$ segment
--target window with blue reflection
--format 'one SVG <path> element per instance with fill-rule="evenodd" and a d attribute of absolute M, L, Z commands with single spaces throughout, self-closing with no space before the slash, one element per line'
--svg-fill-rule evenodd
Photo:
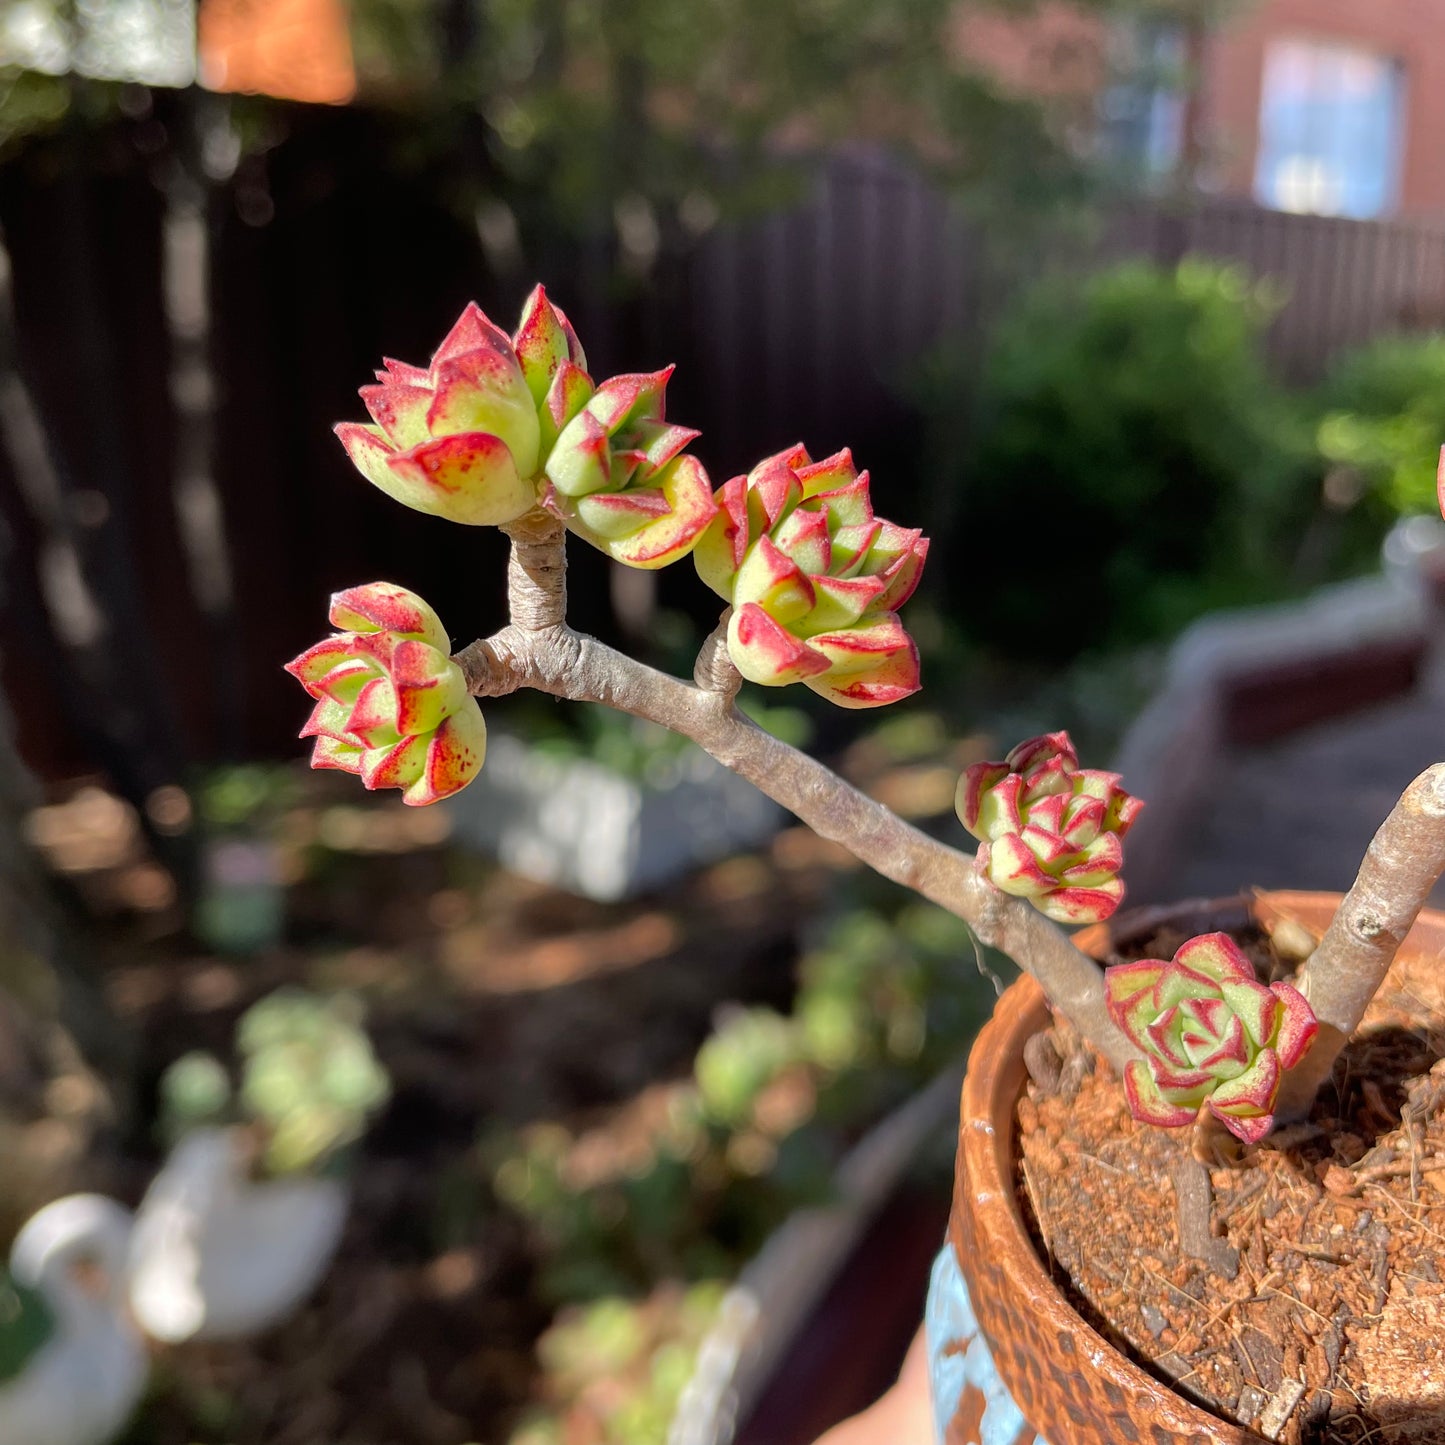
<path fill-rule="evenodd" d="M 1388 56 L 1344 45 L 1292 39 L 1273 42 L 1267 52 L 1261 104 L 1260 141 L 1255 179 L 1256 197 L 1275 209 L 1364 219 L 1389 213 L 1397 202 L 1403 140 L 1402 107 L 1404 79 L 1401 64 Z"/>
<path fill-rule="evenodd" d="M 1182 148 L 1184 93 L 1187 84 L 1184 34 L 1179 24 L 1149 21 L 1120 32 L 1128 78 L 1108 88 L 1100 99 L 1100 115 L 1105 154 L 1148 179 L 1167 177 L 1177 169 Z"/>

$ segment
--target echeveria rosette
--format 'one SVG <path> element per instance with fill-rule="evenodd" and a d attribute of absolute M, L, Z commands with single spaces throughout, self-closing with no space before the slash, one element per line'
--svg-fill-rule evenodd
<path fill-rule="evenodd" d="M 546 502 L 571 531 L 626 565 L 649 570 L 665 566 L 686 556 L 716 513 L 711 484 L 703 465 L 683 450 L 699 433 L 665 421 L 665 388 L 673 369 L 653 373 L 620 375 L 603 382 L 561 430 L 546 459 L 545 473 L 551 485 Z"/>
<path fill-rule="evenodd" d="M 1076 924 L 1100 922 L 1115 912 L 1125 892 L 1118 874 L 1123 862 L 1122 840 L 1144 806 L 1120 786 L 1118 774 L 1081 767 L 1067 731 L 1032 738 L 1016 746 L 1002 762 L 980 762 L 969 767 L 960 779 L 955 806 L 966 829 L 980 841 L 976 867 L 1001 891 L 1030 900 L 1042 912 L 1060 923 Z"/>
<path fill-rule="evenodd" d="M 498 525 L 514 520 L 535 506 L 544 442 L 554 438 L 569 405 L 580 406 L 590 388 L 574 333 L 538 287 L 529 300 L 516 342 L 488 319 L 475 303 L 469 304 L 425 369 L 387 358 L 375 384 L 359 390 L 374 423 L 339 423 L 335 430 L 356 467 L 380 490 L 413 509 L 465 524 Z"/>
<path fill-rule="evenodd" d="M 847 449 L 815 464 L 801 444 L 762 461 L 747 475 L 733 478 L 717 491 L 717 514 L 696 547 L 693 560 L 703 581 L 733 606 L 728 633 L 728 653 L 745 679 L 767 686 L 801 682 L 839 705 L 855 708 L 881 706 L 911 695 L 920 687 L 918 652 L 896 613 L 917 586 L 929 545 L 918 529 L 906 529 L 874 516 L 867 472 L 858 472 Z"/>
<path fill-rule="evenodd" d="M 1227 934 L 1217 933 L 1197 937 L 1182 945 L 1171 962 L 1145 960 L 1116 965 L 1105 971 L 1106 997 L 1110 1015 L 1143 1055 L 1125 1068 L 1125 1086 L 1131 1112 L 1138 1121 L 1175 1128 L 1193 1123 L 1202 1104 L 1233 1134 L 1248 1144 L 1258 1142 L 1272 1127 L 1274 1106 L 1282 1073 L 1300 1061 L 1318 1030 L 1317 1020 L 1306 998 L 1289 983 L 1261 984 L 1245 955 Z"/>
<path fill-rule="evenodd" d="M 449 659 L 449 639 L 434 611 L 414 593 L 390 583 L 372 583 L 333 595 L 329 621 L 342 630 L 305 651 L 286 666 L 317 703 L 300 736 L 315 738 L 311 767 L 357 773 L 367 788 L 400 787 L 407 804 L 423 806 L 455 793 L 471 781 L 482 765 L 486 749 L 486 724 L 458 666 Z"/>

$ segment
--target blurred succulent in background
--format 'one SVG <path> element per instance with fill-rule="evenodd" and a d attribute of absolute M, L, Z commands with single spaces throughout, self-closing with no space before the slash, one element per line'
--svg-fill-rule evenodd
<path fill-rule="evenodd" d="M 538 1343 L 549 1413 L 536 1415 L 513 1432 L 508 1445 L 571 1445 L 582 1440 L 591 1445 L 664 1445 L 682 1393 L 691 1378 L 700 1346 L 718 1312 L 726 1287 L 722 1282 L 706 1281 L 687 1286 L 667 1280 L 642 1299 L 610 1297 L 562 1312 Z"/>
<path fill-rule="evenodd" d="M 850 707 L 874 707 L 904 698 L 920 688 L 918 650 L 895 614 L 916 588 L 929 545 L 919 530 L 903 528 L 874 517 L 867 472 L 858 473 L 847 450 L 815 464 L 801 445 L 760 462 L 748 475 L 731 479 L 717 492 L 718 511 L 693 555 L 701 579 L 733 606 L 727 634 L 729 655 L 745 679 L 771 687 L 800 681 L 833 702 Z"/>
<path fill-rule="evenodd" d="M 1066 731 L 1029 739 L 1015 747 L 1002 762 L 980 762 L 968 768 L 959 781 L 956 804 L 959 819 L 979 841 L 977 869 L 1003 892 L 1027 898 L 1049 917 L 1064 923 L 1096 922 L 1111 916 L 1122 899 L 1125 887 L 1117 875 L 1123 863 L 1122 840 L 1144 805 L 1122 789 L 1115 773 L 1079 768 L 1077 755 Z"/>
<path fill-rule="evenodd" d="M 728 1010 L 720 1019 L 712 1035 L 703 1044 L 694 1062 L 694 1077 L 703 1109 L 708 1120 L 722 1126 L 738 1126 L 749 1118 L 759 1094 L 785 1068 L 803 1058 L 802 1041 L 796 1023 L 766 1008 Z"/>
<path fill-rule="evenodd" d="M 692 1074 L 634 1101 L 625 1124 L 578 1133 L 553 1123 L 494 1133 L 484 1148 L 497 1200 L 528 1223 L 540 1259 L 539 1290 L 557 1303 L 644 1292 L 662 1277 L 732 1277 L 793 1208 L 827 1200 L 837 1164 L 863 1129 L 945 1068 L 972 1035 L 987 1008 L 975 974 L 976 955 L 964 924 L 930 904 L 905 906 L 894 918 L 859 909 L 840 917 L 801 962 L 798 993 L 790 1015 L 765 1007 L 721 1009 L 694 1060 Z"/>
<path fill-rule="evenodd" d="M 221 1122 L 228 1118 L 234 1099 L 232 1083 L 227 1070 L 215 1056 L 204 1051 L 192 1051 L 175 1060 L 162 1075 L 159 1087 L 159 1120 L 161 1131 L 169 1143 L 174 1143 L 192 1130 Z"/>
<path fill-rule="evenodd" d="M 166 1070 L 160 1084 L 162 1128 L 172 1142 L 201 1127 L 241 1118 L 257 1126 L 260 1134 L 260 1168 L 271 1176 L 319 1172 L 338 1160 L 361 1136 L 369 1118 L 387 1103 L 390 1083 L 362 1027 L 359 1007 L 346 996 L 324 999 L 287 988 L 258 1001 L 240 1018 L 235 1041 L 241 1064 L 239 1089 L 218 1059 L 202 1051 L 185 1054 Z"/>
<path fill-rule="evenodd" d="M 374 1054 L 355 1001 L 344 996 L 322 999 L 294 990 L 282 990 L 253 1005 L 241 1019 L 236 1040 L 244 1061 L 240 1097 L 247 1114 L 265 1126 L 267 1138 L 264 1160 L 269 1173 L 280 1174 L 315 1169 L 360 1139 L 368 1119 L 385 1105 L 390 1095 L 389 1078 Z"/>

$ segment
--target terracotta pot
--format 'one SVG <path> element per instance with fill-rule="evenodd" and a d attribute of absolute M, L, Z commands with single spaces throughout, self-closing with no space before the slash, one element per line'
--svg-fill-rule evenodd
<path fill-rule="evenodd" d="M 1030 1445 L 1037 1436 L 1051 1445 L 1265 1445 L 1265 1436 L 1215 1417 L 1140 1368 L 1095 1331 L 1068 1303 L 1039 1257 L 1019 1211 L 1015 1187 L 1015 1107 L 1025 1084 L 1024 1042 L 1049 1023 L 1049 1009 L 1039 986 L 1026 975 L 1005 992 L 973 1048 L 962 1094 L 960 1134 L 949 1242 L 935 1267 L 928 1326 L 939 1436 L 948 1445 Z M 1076 942 L 1096 957 L 1167 922 L 1195 934 L 1284 913 L 1320 934 L 1338 906 L 1339 895 L 1280 892 L 1249 899 L 1191 903 L 1134 911 L 1080 934 Z M 1425 911 L 1403 947 L 1445 948 L 1445 913 Z"/>

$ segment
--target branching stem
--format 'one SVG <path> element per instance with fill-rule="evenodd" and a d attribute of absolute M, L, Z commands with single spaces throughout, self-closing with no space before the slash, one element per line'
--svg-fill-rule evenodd
<path fill-rule="evenodd" d="M 506 528 L 514 546 L 508 576 L 512 623 L 491 637 L 472 644 L 455 656 L 475 696 L 499 696 L 527 687 L 561 698 L 601 703 L 657 723 L 687 737 L 809 825 L 821 837 L 839 843 L 870 867 L 966 920 L 984 943 L 1004 951 L 1035 975 L 1051 1001 L 1118 1070 L 1135 1054 L 1131 1045 L 1109 1018 L 1103 1002 L 1102 970 L 1057 927 L 1022 900 L 1003 895 L 977 874 L 971 858 L 915 829 L 817 761 L 764 732 L 738 711 L 734 702 L 741 681 L 725 653 L 726 617 L 703 646 L 692 684 L 659 672 L 565 625 L 564 542 L 561 525 L 538 510 Z"/>
<path fill-rule="evenodd" d="M 1353 886 L 1345 897 L 1319 945 L 1301 969 L 1297 981 L 1319 1020 L 1319 1032 L 1303 1060 L 1283 1078 L 1276 1112 L 1282 1123 L 1303 1118 L 1345 1044 L 1354 1032 L 1435 883 L 1445 870 L 1445 765 L 1432 766 L 1411 783 L 1372 840 Z"/>

